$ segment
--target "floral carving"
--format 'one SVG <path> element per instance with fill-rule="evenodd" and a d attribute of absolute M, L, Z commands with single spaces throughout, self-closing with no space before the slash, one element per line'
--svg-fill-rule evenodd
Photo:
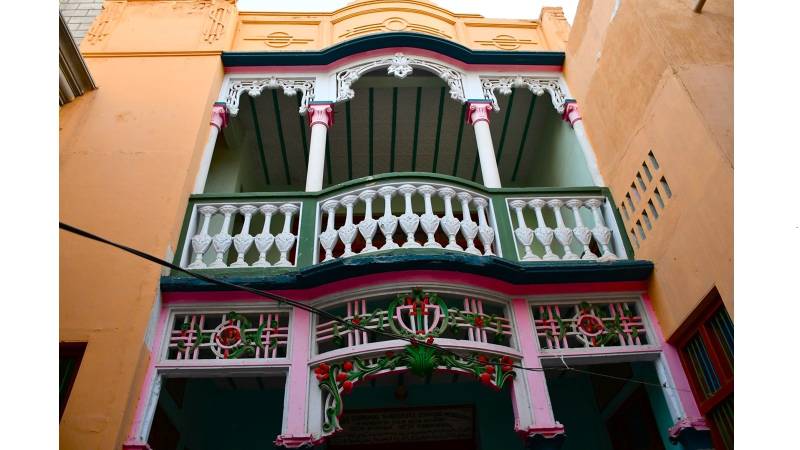
<path fill-rule="evenodd" d="M 225 102 L 229 113 L 232 117 L 238 115 L 241 93 L 246 92 L 252 97 L 256 97 L 260 95 L 264 89 L 282 89 L 284 94 L 288 96 L 296 96 L 299 92 L 301 97 L 299 111 L 300 114 L 305 114 L 309 107 L 309 103 L 314 97 L 315 81 L 310 79 L 296 79 L 280 78 L 273 76 L 267 78 L 251 79 L 243 79 L 233 80 L 228 89 Z"/>
<path fill-rule="evenodd" d="M 552 104 L 559 113 L 563 113 L 565 109 L 565 104 L 566 98 L 558 79 L 538 78 L 517 76 L 515 77 L 482 77 L 481 80 L 485 99 L 491 100 L 494 111 L 499 111 L 499 105 L 495 93 L 497 90 L 500 94 L 509 95 L 512 89 L 521 87 L 528 88 L 535 96 L 541 96 L 546 90 L 550 95 Z"/>
<path fill-rule="evenodd" d="M 450 97 L 462 103 L 466 101 L 463 85 L 463 74 L 442 64 L 424 59 L 405 55 L 397 52 L 395 55 L 366 62 L 344 69 L 336 74 L 337 88 L 337 102 L 350 100 L 356 95 L 351 87 L 353 83 L 366 73 L 386 66 L 388 74 L 402 79 L 411 74 L 414 68 L 424 69 L 432 72 L 439 76 L 450 87 Z"/>

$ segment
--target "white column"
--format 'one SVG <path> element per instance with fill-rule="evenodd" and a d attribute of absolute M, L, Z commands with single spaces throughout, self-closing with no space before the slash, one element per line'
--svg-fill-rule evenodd
<path fill-rule="evenodd" d="M 202 193 L 205 186 L 214 150 L 219 133 L 222 129 L 228 125 L 228 114 L 224 103 L 215 103 L 212 108 L 210 126 L 210 130 L 208 139 L 203 151 L 202 157 L 192 193 Z"/>
<path fill-rule="evenodd" d="M 309 105 L 308 111 L 308 121 L 311 128 L 311 134 L 309 148 L 309 158 L 307 171 L 306 192 L 312 192 L 319 191 L 322 189 L 325 164 L 326 141 L 327 129 L 332 125 L 333 117 L 333 112 L 332 103 L 316 103 Z"/>
<path fill-rule="evenodd" d="M 584 154 L 588 169 L 595 185 L 600 186 L 605 185 L 602 175 L 600 173 L 594 151 L 588 139 L 578 107 L 577 103 L 573 101 L 568 101 L 565 105 L 564 112 L 562 118 L 572 126 L 578 141 Z"/>
<path fill-rule="evenodd" d="M 468 112 L 467 117 L 468 123 L 473 126 L 475 133 L 483 180 L 483 184 L 487 187 L 492 188 L 501 188 L 501 183 L 492 141 L 489 124 L 489 113 L 492 109 L 490 101 L 473 102 L 471 101 L 467 103 Z"/>

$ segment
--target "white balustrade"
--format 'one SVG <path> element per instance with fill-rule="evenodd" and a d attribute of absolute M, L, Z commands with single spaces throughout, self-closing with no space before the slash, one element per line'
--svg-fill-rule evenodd
<path fill-rule="evenodd" d="M 246 204 L 229 204 L 197 205 L 196 210 L 199 231 L 190 229 L 186 244 L 192 251 L 191 263 L 183 266 L 192 269 L 246 268 L 251 267 L 294 266 L 289 260 L 289 253 L 294 249 L 297 237 L 292 231 L 292 217 L 301 209 L 298 203 L 253 202 Z M 283 215 L 282 231 L 274 236 L 272 232 L 273 217 L 277 211 Z M 250 233 L 254 221 L 257 227 L 261 221 L 261 230 L 255 237 Z M 234 258 L 228 253 L 234 251 L 236 256 L 229 266 L 228 261 Z M 270 252 L 274 244 L 276 251 Z M 237 221 L 238 216 L 242 217 L 241 222 Z M 209 251 L 212 246 L 214 251 Z"/>
<path fill-rule="evenodd" d="M 518 253 L 522 261 L 594 260 L 601 261 L 612 261 L 619 258 L 612 249 L 612 237 L 619 231 L 611 218 L 613 229 L 606 225 L 602 210 L 607 200 L 603 197 L 581 197 L 577 198 L 563 197 L 537 197 L 533 198 L 515 198 L 507 199 L 507 204 L 516 220 L 512 220 L 512 226 L 518 247 Z M 602 253 L 600 257 L 590 248 L 593 240 Z M 535 219 L 536 227 L 532 230 L 527 223 Z M 573 214 L 564 214 L 563 208 L 568 208 Z M 591 228 L 585 224 L 590 221 Z"/>
<path fill-rule="evenodd" d="M 322 229 L 318 232 L 319 247 L 321 247 L 319 261 L 324 261 L 382 250 L 402 249 L 444 249 L 478 255 L 496 255 L 495 236 L 497 236 L 490 204 L 487 197 L 455 187 L 440 185 L 433 183 L 389 182 L 382 185 L 361 188 L 320 201 L 319 206 Z M 461 205 L 461 219 L 454 216 L 452 202 L 455 197 Z M 378 248 L 372 243 L 379 228 L 385 243 Z M 383 216 L 373 218 L 373 210 L 380 207 L 381 202 L 383 207 Z M 337 211 L 344 214 L 344 224 L 340 219 L 338 227 L 335 219 Z M 345 250 L 335 250 L 337 240 L 342 240 Z M 440 229 L 448 241 L 437 235 Z M 396 201 L 393 206 L 393 197 L 400 197 L 403 201 Z M 479 222 L 473 222 L 473 213 Z M 476 239 L 480 239 L 480 249 Z"/>

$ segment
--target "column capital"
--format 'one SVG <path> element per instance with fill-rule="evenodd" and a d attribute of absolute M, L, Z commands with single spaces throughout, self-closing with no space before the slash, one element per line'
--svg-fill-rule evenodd
<path fill-rule="evenodd" d="M 690 444 L 698 441 L 710 445 L 710 431 L 705 419 L 701 417 L 688 417 L 678 420 L 668 431 L 670 440 L 674 443 L 681 442 L 687 448 L 702 448 Z"/>
<path fill-rule="evenodd" d="M 122 448 L 124 450 L 152 450 L 152 449 L 147 442 L 133 441 L 130 441 L 123 443 Z"/>
<path fill-rule="evenodd" d="M 573 98 L 565 101 L 564 113 L 562 115 L 562 119 L 567 122 L 574 127 L 574 125 L 577 121 L 582 120 L 578 106 L 577 102 Z"/>
<path fill-rule="evenodd" d="M 480 121 L 485 121 L 489 124 L 489 114 L 493 109 L 491 100 L 470 100 L 465 104 L 468 109 L 467 114 L 467 123 L 474 126 L 474 124 Z"/>
<path fill-rule="evenodd" d="M 549 427 L 532 427 L 524 431 L 526 449 L 537 450 L 555 450 L 560 449 L 564 441 L 565 435 L 565 431 L 563 425 L 557 423 Z"/>
<path fill-rule="evenodd" d="M 212 107 L 211 112 L 211 119 L 210 124 L 215 127 L 220 131 L 228 125 L 228 114 L 227 109 L 225 103 L 220 102 L 216 102 Z"/>
<path fill-rule="evenodd" d="M 333 102 L 326 102 L 322 103 L 309 103 L 307 115 L 308 123 L 310 127 L 318 123 L 322 124 L 329 128 L 333 125 Z"/>
<path fill-rule="evenodd" d="M 278 436 L 274 442 L 275 445 L 280 447 L 291 448 L 312 447 L 320 444 L 324 442 L 324 438 L 316 438 L 310 434 L 297 435 L 283 434 Z"/>

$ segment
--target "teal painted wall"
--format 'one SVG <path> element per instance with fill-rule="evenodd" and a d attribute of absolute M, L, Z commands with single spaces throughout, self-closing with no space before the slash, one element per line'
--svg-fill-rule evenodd
<path fill-rule="evenodd" d="M 537 99 L 536 107 L 533 120 L 534 124 L 530 132 L 534 141 L 533 153 L 526 158 L 528 164 L 526 172 L 529 176 L 521 178 L 519 186 L 532 187 L 549 187 L 590 186 L 594 185 L 579 143 L 572 128 L 553 107 L 547 93 Z"/>
<path fill-rule="evenodd" d="M 399 408 L 421 406 L 465 405 L 470 404 L 475 405 L 476 421 L 476 435 L 482 450 L 524 450 L 523 440 L 514 433 L 514 419 L 510 386 L 499 392 L 482 385 L 477 381 L 460 383 L 406 385 L 409 394 L 405 400 L 397 400 L 394 395 L 395 386 L 380 386 L 372 387 L 368 382 L 356 385 L 351 394 L 344 397 L 344 415 L 348 410 L 385 408 Z M 406 381 L 414 375 L 406 375 Z"/>
<path fill-rule="evenodd" d="M 277 448 L 272 443 L 281 431 L 284 391 L 283 387 L 259 389 L 256 384 L 252 389 L 222 389 L 211 379 L 188 379 L 183 402 L 180 409 L 162 387 L 159 406 L 164 408 L 171 419 L 181 433 L 181 442 L 176 450 L 244 450 Z M 226 379 L 219 379 L 223 384 Z"/>

